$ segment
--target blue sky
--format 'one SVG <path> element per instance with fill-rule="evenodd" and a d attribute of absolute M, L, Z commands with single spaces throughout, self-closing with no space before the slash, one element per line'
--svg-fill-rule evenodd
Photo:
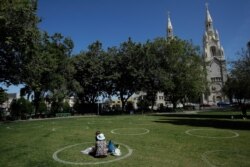
<path fill-rule="evenodd" d="M 39 25 L 40 29 L 44 30 L 52 34 L 56 32 L 62 33 L 66 37 L 70 37 L 74 42 L 75 46 L 73 52 L 78 53 L 82 50 L 86 50 L 87 46 L 97 40 L 102 42 L 104 49 L 113 46 L 117 46 L 131 37 L 134 41 L 143 43 L 147 40 L 152 40 L 158 37 L 166 37 L 167 14 L 169 11 L 175 35 L 182 39 L 188 40 L 192 40 L 194 44 L 202 47 L 202 37 L 204 33 L 205 26 L 205 3 L 209 3 L 209 10 L 213 20 L 214 28 L 218 30 L 220 36 L 221 44 L 224 48 L 226 59 L 230 61 L 237 59 L 236 52 L 246 47 L 247 41 L 250 41 L 250 0 L 38 0 L 38 16 L 43 20 Z M 10 87 L 8 92 L 17 92 L 18 88 L 14 87 Z"/>

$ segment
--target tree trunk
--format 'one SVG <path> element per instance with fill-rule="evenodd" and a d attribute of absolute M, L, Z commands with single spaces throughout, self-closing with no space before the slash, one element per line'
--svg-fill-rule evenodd
<path fill-rule="evenodd" d="M 41 94 L 41 92 L 39 91 L 34 91 L 34 102 L 35 110 L 35 114 L 36 116 L 39 108 L 39 103 L 41 99 L 40 100 L 41 96 L 40 98 Z"/>
<path fill-rule="evenodd" d="M 173 105 L 173 111 L 176 111 L 177 106 L 177 102 L 176 101 L 172 101 Z"/>

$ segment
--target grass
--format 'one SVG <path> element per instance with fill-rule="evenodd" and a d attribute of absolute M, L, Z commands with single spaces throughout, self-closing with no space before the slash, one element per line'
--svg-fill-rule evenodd
<path fill-rule="evenodd" d="M 60 163 L 52 158 L 53 154 L 60 149 L 66 148 L 57 153 L 57 157 L 62 160 L 75 163 L 102 163 L 104 164 L 89 165 L 87 166 L 118 167 L 128 167 L 132 166 L 157 167 L 167 166 L 176 167 L 211 167 L 209 166 L 245 167 L 250 166 L 250 161 L 248 157 L 250 156 L 250 120 L 231 119 L 231 115 L 235 113 L 236 119 L 240 113 L 232 112 L 203 112 L 198 114 L 186 114 L 182 113 L 174 114 L 143 115 L 121 116 L 102 116 L 82 117 L 66 118 L 36 121 L 31 121 L 4 123 L 0 124 L 0 166 L 7 167 L 54 167 L 81 166 Z M 122 156 L 127 155 L 130 151 L 125 147 L 128 146 L 133 150 L 132 155 L 120 160 L 116 161 L 119 157 L 109 156 L 103 159 L 99 159 L 86 155 L 81 154 L 80 151 L 94 144 L 94 135 L 97 130 L 102 131 L 105 135 L 107 140 L 111 140 L 115 143 L 121 143 Z M 230 138 L 235 133 L 239 134 L 239 137 Z M 187 135 L 188 130 L 192 135 Z M 109 163 L 102 162 L 113 161 Z"/>

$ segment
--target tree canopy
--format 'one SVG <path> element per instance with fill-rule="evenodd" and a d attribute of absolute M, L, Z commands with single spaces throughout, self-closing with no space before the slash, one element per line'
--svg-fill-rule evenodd
<path fill-rule="evenodd" d="M 245 101 L 246 99 L 250 99 L 250 54 L 250 50 L 244 49 L 243 49 L 237 54 L 241 57 L 237 60 L 232 62 L 232 67 L 227 81 L 223 89 L 226 94 L 231 100 L 232 102 L 232 99 L 237 99 L 240 103 Z"/>
<path fill-rule="evenodd" d="M 22 80 L 21 75 L 20 75 L 23 71 L 23 66 L 29 59 L 32 54 L 34 48 L 39 37 L 39 31 L 37 27 L 39 20 L 36 14 L 37 8 L 37 0 L 1 0 L 0 7 L 0 81 L 9 84 L 19 84 Z"/>

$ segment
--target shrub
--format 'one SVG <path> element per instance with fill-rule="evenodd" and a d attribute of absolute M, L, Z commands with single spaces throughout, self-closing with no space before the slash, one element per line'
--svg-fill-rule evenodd
<path fill-rule="evenodd" d="M 10 108 L 11 116 L 15 119 L 27 119 L 28 115 L 31 115 L 32 114 L 34 110 L 33 109 L 32 103 L 31 102 L 27 100 L 22 97 L 21 98 L 17 100 L 15 98 L 12 102 Z"/>

